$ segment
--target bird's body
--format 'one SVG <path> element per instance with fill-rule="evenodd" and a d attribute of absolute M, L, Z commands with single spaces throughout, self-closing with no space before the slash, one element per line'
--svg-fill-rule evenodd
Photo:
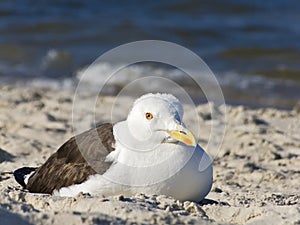
<path fill-rule="evenodd" d="M 21 168 L 14 173 L 17 181 L 31 192 L 48 193 L 63 196 L 75 196 L 80 192 L 107 196 L 120 194 L 131 195 L 138 193 L 155 194 L 164 194 L 182 200 L 201 200 L 209 193 L 212 183 L 212 167 L 210 158 L 207 154 L 195 141 L 193 136 L 184 126 L 182 122 L 183 109 L 180 103 L 175 97 L 165 94 L 147 94 L 137 100 L 126 120 L 115 124 L 103 124 L 72 138 L 61 146 L 43 165 L 35 170 Z M 27 174 L 26 181 L 19 182 Z"/>

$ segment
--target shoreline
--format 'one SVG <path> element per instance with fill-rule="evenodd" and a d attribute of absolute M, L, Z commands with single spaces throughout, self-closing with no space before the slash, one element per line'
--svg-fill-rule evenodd
<path fill-rule="evenodd" d="M 93 108 L 86 107 L 90 100 L 90 96 L 83 96 L 83 101 L 79 104 L 80 114 L 72 115 L 73 92 L 32 87 L 28 88 L 11 86 L 0 87 L 0 215 L 7 224 L 62 224 L 65 220 L 72 224 L 93 224 L 108 221 L 123 225 L 125 222 L 152 223 L 164 224 L 166 220 L 171 224 L 179 223 L 230 224 L 296 224 L 300 222 L 300 189 L 299 185 L 300 177 L 300 138 L 296 135 L 300 134 L 300 111 L 296 107 L 292 110 L 281 110 L 273 108 L 260 108 L 254 109 L 243 106 L 232 106 L 226 105 L 226 131 L 222 146 L 217 155 L 213 157 L 214 175 L 213 189 L 202 203 L 180 202 L 167 196 L 147 196 L 142 194 L 132 197 L 122 196 L 106 197 L 98 196 L 80 195 L 75 198 L 66 198 L 28 193 L 22 190 L 14 180 L 11 172 L 19 167 L 40 165 L 65 141 L 73 135 L 72 119 L 83 121 L 78 126 L 78 130 L 84 129 L 91 126 L 95 120 Z M 116 110 L 114 114 L 107 113 L 107 109 L 115 103 L 115 98 L 111 96 L 99 96 L 95 106 L 97 112 L 96 119 L 102 122 L 124 119 L 130 106 L 134 99 L 125 96 L 117 102 L 120 110 Z M 199 144 L 205 148 L 210 135 L 209 131 L 212 123 L 222 123 L 222 121 L 213 121 L 210 116 L 208 104 L 197 105 L 196 110 L 199 115 L 200 137 Z M 185 112 L 187 125 L 195 123 L 193 116 L 187 109 Z"/>
<path fill-rule="evenodd" d="M 253 88 L 238 87 L 230 86 L 224 81 L 218 76 L 217 76 L 219 84 L 222 90 L 225 100 L 225 104 L 231 106 L 236 106 L 243 105 L 251 109 L 269 108 L 273 108 L 281 110 L 292 110 L 296 107 L 299 107 L 300 102 L 297 98 L 298 84 L 294 83 L 292 88 L 290 83 L 285 85 L 283 89 L 278 94 L 278 90 L 272 90 L 267 88 L 265 93 L 259 91 L 265 88 L 261 83 L 260 86 L 250 86 Z M 59 79 L 47 78 L 23 78 L 19 78 L 9 81 L 4 79 L 0 88 L 9 87 L 15 87 L 23 89 L 39 89 L 68 92 L 75 92 L 80 78 L 70 77 L 64 77 Z M 112 83 L 107 85 L 102 91 L 101 95 L 108 96 L 116 96 L 121 92 L 124 94 L 129 94 L 128 97 L 137 97 L 141 91 L 147 92 L 147 90 L 151 90 L 147 86 L 141 87 L 137 86 L 138 91 L 127 92 L 122 90 L 130 83 L 128 79 L 128 83 Z M 198 86 L 186 83 L 188 84 L 181 84 L 184 89 L 189 95 L 195 104 L 207 104 L 207 99 Z M 98 88 L 102 86 L 104 81 L 95 79 L 95 81 L 91 80 L 84 81 L 81 88 L 91 94 L 98 94 Z M 287 94 L 289 89 L 293 91 L 288 96 L 284 95 Z M 169 89 L 173 87 L 165 87 Z M 280 83 L 277 79 L 276 81 Z"/>

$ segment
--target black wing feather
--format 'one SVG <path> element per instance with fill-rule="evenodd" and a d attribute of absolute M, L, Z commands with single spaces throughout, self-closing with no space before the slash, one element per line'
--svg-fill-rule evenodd
<path fill-rule="evenodd" d="M 113 125 L 108 123 L 99 125 L 95 128 L 89 130 L 71 138 L 66 142 L 40 167 L 36 171 L 30 178 L 27 185 L 24 186 L 31 192 L 40 193 L 47 193 L 51 194 L 54 190 L 59 190 L 60 188 L 84 182 L 89 176 L 97 173 L 102 174 L 110 167 L 111 162 L 106 162 L 105 159 L 108 154 L 114 150 L 113 145 L 115 141 L 113 134 Z M 17 181 L 23 186 L 24 183 Z"/>

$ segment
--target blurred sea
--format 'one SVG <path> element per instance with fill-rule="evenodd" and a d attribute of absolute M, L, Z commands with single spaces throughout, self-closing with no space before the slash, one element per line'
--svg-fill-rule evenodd
<path fill-rule="evenodd" d="M 292 108 L 300 99 L 300 1 L 294 0 L 251 1 L 245 0 L 228 0 L 212 1 L 208 0 L 166 1 L 96 1 L 88 0 L 84 1 L 58 0 L 49 1 L 17 0 L 0 0 L 0 84 L 15 83 L 22 85 L 31 85 L 48 86 L 52 88 L 67 88 L 74 89 L 83 69 L 103 53 L 122 44 L 133 41 L 153 39 L 174 42 L 190 49 L 200 56 L 216 75 L 219 82 L 224 92 L 226 102 L 233 104 L 242 104 L 254 107 L 272 106 L 278 108 Z M 112 94 L 116 94 L 118 90 L 128 83 L 132 77 L 144 76 L 164 73 L 168 77 L 176 77 L 175 81 L 186 87 L 190 87 L 175 69 L 152 64 L 148 65 L 137 65 L 126 71 L 124 78 L 113 84 L 115 88 L 109 89 Z M 90 75 L 90 85 L 97 89 L 97 85 L 102 82 L 101 74 L 109 71 L 114 65 L 102 64 L 95 73 Z M 197 101 L 201 102 L 203 96 L 199 95 Z M 94 89 L 87 86 L 87 90 Z"/>

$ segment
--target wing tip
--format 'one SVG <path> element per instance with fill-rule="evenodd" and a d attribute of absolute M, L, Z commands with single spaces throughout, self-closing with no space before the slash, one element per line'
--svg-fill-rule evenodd
<path fill-rule="evenodd" d="M 16 181 L 24 188 L 26 188 L 26 178 L 28 182 L 28 175 L 29 175 L 35 171 L 36 169 L 37 168 L 29 167 L 24 167 L 20 168 L 14 171 L 13 174 Z"/>

